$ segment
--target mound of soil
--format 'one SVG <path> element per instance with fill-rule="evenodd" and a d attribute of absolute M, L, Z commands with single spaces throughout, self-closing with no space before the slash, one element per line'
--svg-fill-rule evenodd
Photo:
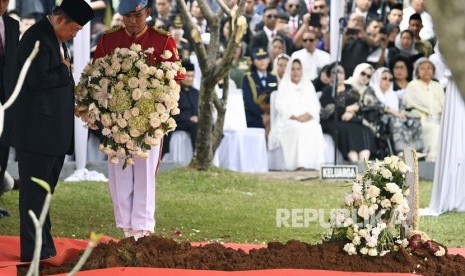
<path fill-rule="evenodd" d="M 292 240 L 284 244 L 277 242 L 270 242 L 266 248 L 251 250 L 248 254 L 242 250 L 227 248 L 220 244 L 210 244 L 203 246 L 193 246 L 187 242 L 179 243 L 173 240 L 157 236 L 149 236 L 136 241 L 131 238 L 123 239 L 117 243 L 113 242 L 99 245 L 92 253 L 82 270 L 88 270 L 115 267 L 147 267 L 170 268 L 202 270 L 220 270 L 229 271 L 271 269 L 284 268 L 371 272 L 395 272 L 414 273 L 424 275 L 465 275 L 465 257 L 458 255 L 448 255 L 438 258 L 425 249 L 418 249 L 410 253 L 402 249 L 396 252 L 389 253 L 382 257 L 373 257 L 356 255 L 350 256 L 342 250 L 343 243 L 328 243 L 313 245 L 298 241 Z M 77 261 L 76 259 L 58 268 L 45 268 L 40 272 L 44 275 L 69 272 Z"/>

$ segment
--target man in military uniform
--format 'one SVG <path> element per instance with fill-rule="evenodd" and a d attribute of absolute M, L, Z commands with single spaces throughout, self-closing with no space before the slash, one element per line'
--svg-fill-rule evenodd
<path fill-rule="evenodd" d="M 123 161 L 116 165 L 109 162 L 108 166 L 109 178 L 109 189 L 113 204 L 116 226 L 122 229 L 126 237 L 132 236 L 136 239 L 153 233 L 155 226 L 155 176 L 158 170 L 160 158 L 161 145 L 151 148 L 148 159 L 134 158 L 135 164 L 123 170 Z M 149 61 L 155 65 L 162 61 L 168 61 L 174 62 L 179 60 L 175 41 L 168 32 L 148 27 L 145 21 L 151 13 L 151 8 L 147 6 L 147 0 L 121 0 L 118 11 L 123 17 L 124 27 L 117 27 L 106 32 L 100 39 L 94 54 L 94 59 L 110 54 L 117 48 L 129 48 L 133 43 L 140 44 L 144 50 L 150 48 L 154 49 L 153 53 L 148 55 Z M 172 56 L 167 60 L 161 58 L 165 50 L 171 51 Z M 178 75 L 176 79 L 181 80 L 184 76 Z"/>
<path fill-rule="evenodd" d="M 267 71 L 270 60 L 267 51 L 263 48 L 255 48 L 253 52 L 253 66 L 252 71 L 246 74 L 243 79 L 242 84 L 244 102 L 246 115 L 247 127 L 260 128 L 265 128 L 267 134 L 269 131 L 269 97 L 271 93 L 277 89 L 277 78 L 269 72 Z"/>

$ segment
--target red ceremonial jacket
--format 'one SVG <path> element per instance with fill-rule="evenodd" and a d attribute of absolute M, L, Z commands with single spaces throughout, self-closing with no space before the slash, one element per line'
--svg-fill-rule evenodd
<path fill-rule="evenodd" d="M 129 48 L 133 44 L 140 44 L 143 50 L 145 50 L 151 47 L 155 50 L 152 54 L 147 55 L 150 62 L 155 65 L 162 61 L 179 61 L 179 57 L 175 40 L 172 37 L 169 32 L 158 29 L 145 26 L 143 30 L 136 35 L 132 35 L 123 27 L 116 27 L 105 32 L 99 40 L 94 55 L 94 60 L 96 59 L 112 53 L 117 48 Z M 160 57 L 164 53 L 165 49 L 171 51 L 172 55 L 170 59 L 165 60 Z M 175 77 L 178 82 L 184 78 L 184 75 L 179 74 Z"/>

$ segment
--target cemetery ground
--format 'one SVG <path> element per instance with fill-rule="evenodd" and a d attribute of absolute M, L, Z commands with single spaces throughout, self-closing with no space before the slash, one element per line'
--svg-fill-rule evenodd
<path fill-rule="evenodd" d="M 313 209 L 318 210 L 323 222 L 328 222 L 330 210 L 342 207 L 344 193 L 350 189 L 350 181 L 322 181 L 318 179 L 303 181 L 294 178 L 282 177 L 278 174 L 261 175 L 243 174 L 217 169 L 205 172 L 181 168 L 160 173 L 157 179 L 156 234 L 180 241 L 210 241 L 261 244 L 273 241 L 285 242 L 294 239 L 314 244 L 320 241 L 325 230 L 320 224 L 320 217 L 315 221 L 310 221 L 307 226 L 303 225 L 301 217 L 297 217 L 297 227 L 277 227 L 276 216 L 278 210 L 291 210 Z M 66 183 L 60 182 L 57 187 L 51 204 L 52 230 L 54 237 L 85 239 L 92 230 L 118 239 L 122 238 L 122 233 L 114 227 L 113 211 L 106 183 L 98 182 L 86 182 Z M 465 213 L 450 212 L 438 217 L 420 217 L 420 230 L 428 233 L 430 237 L 449 247 L 465 247 Z M 11 191 L 2 196 L 0 204 L 12 212 L 12 217 L 0 219 L 0 235 L 19 235 L 18 191 Z M 420 181 L 420 208 L 427 207 L 431 196 L 432 181 Z M 288 221 L 292 226 L 292 217 Z"/>

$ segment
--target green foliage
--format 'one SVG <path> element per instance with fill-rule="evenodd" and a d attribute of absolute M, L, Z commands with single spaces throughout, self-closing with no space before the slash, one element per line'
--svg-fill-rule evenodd
<path fill-rule="evenodd" d="M 320 226 L 319 222 L 311 222 L 308 227 L 295 228 L 287 227 L 276 227 L 276 209 L 281 208 L 289 209 L 302 208 L 325 209 L 325 217 L 320 220 L 327 223 L 330 208 L 340 208 L 347 186 L 346 182 L 319 181 L 263 180 L 248 174 L 241 174 L 215 169 L 208 172 L 185 169 L 177 169 L 171 171 L 160 173 L 157 179 L 156 233 L 169 237 L 176 237 L 180 240 L 203 241 L 215 240 L 245 243 L 258 243 L 296 239 L 313 243 L 320 241 L 325 229 Z M 65 237 L 85 239 L 93 231 L 118 238 L 123 238 L 122 232 L 115 228 L 111 201 L 108 192 L 107 183 L 89 182 L 59 183 L 51 203 L 52 233 L 55 237 Z M 465 213 L 456 213 L 452 212 L 438 217 L 420 217 L 420 230 L 427 232 L 431 238 L 452 247 L 465 246 L 465 238 L 462 234 L 465 227 Z M 0 235 L 19 235 L 18 192 L 12 191 L 3 195 L 0 201 L 1 205 L 12 212 L 12 217 L 0 219 Z M 427 207 L 430 199 L 432 182 L 420 182 L 420 208 Z"/>

